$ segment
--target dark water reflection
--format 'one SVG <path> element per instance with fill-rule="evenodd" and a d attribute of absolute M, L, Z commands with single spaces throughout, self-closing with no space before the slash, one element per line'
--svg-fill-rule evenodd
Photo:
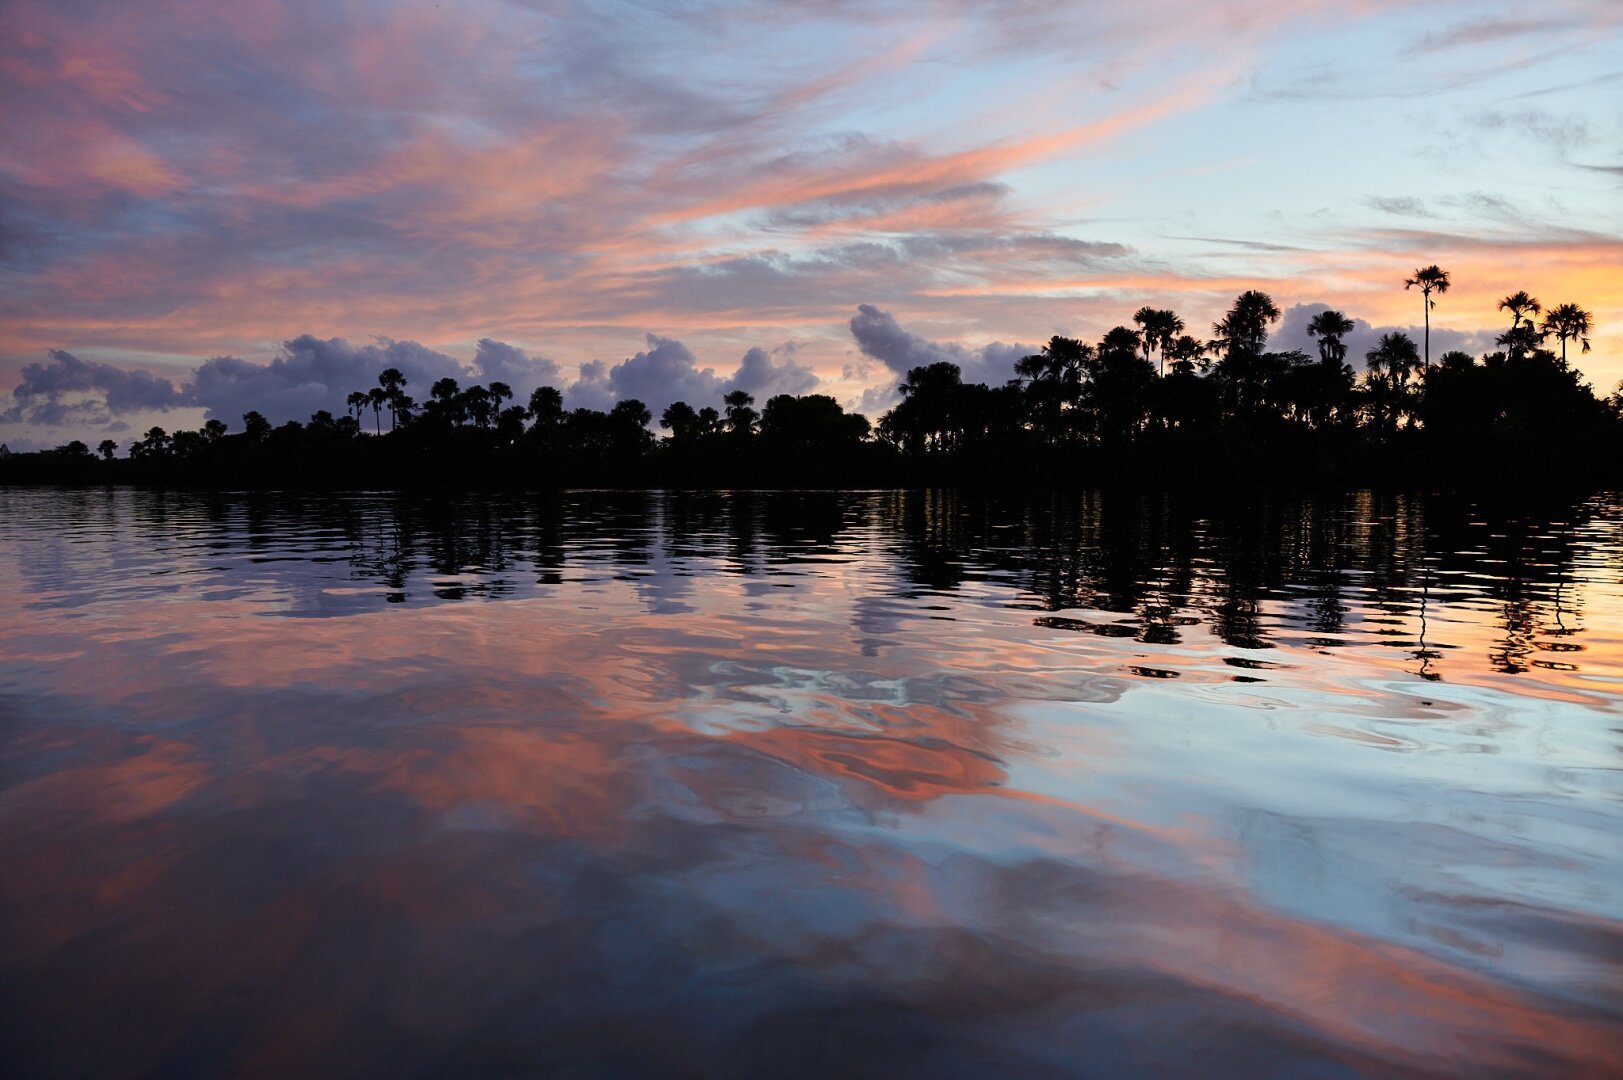
<path fill-rule="evenodd" d="M 988 498 L 935 493 L 778 494 L 588 493 L 522 498 L 239 496 L 0 490 L 0 1061 L 21 1075 L 223 1074 L 773 1074 L 972 1075 L 1608 1073 L 1620 1055 L 1623 948 L 1623 498 L 1490 502 L 1425 496 Z"/>

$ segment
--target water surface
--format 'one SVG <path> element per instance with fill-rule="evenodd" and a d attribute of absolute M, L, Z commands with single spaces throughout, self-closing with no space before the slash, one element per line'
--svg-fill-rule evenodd
<path fill-rule="evenodd" d="M 20 1075 L 375 1074 L 1133 1075 L 1148 1072 L 1298 1076 L 1608 1073 L 1623 1053 L 1623 497 L 1476 500 L 1422 495 L 976 497 L 938 493 L 609 493 L 457 498 L 0 490 L 0 1059 Z"/>

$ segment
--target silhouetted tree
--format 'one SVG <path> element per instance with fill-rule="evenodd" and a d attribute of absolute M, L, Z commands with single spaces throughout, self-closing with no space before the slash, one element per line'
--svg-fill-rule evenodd
<path fill-rule="evenodd" d="M 1051 445 L 1066 441 L 1078 434 L 1070 416 L 1080 405 L 1088 367 L 1096 359 L 1093 347 L 1077 340 L 1056 335 L 1039 352 L 1015 362 L 1016 377 L 1025 383 L 1030 422 L 1041 438 Z"/>
<path fill-rule="evenodd" d="M 489 390 L 481 384 L 474 384 L 458 393 L 456 402 L 460 415 L 464 415 L 481 429 L 489 427 L 493 411 L 493 401 Z"/>
<path fill-rule="evenodd" d="M 514 399 L 514 393 L 509 385 L 500 381 L 492 381 L 489 385 L 488 389 L 493 409 L 500 411 L 503 402 Z"/>
<path fill-rule="evenodd" d="M 663 411 L 660 421 L 661 427 L 670 430 L 672 438 L 678 445 L 697 441 L 701 433 L 701 422 L 698 414 L 686 401 L 675 401 Z"/>
<path fill-rule="evenodd" d="M 1540 301 L 1522 289 L 1505 297 L 1498 302 L 1498 310 L 1511 312 L 1512 324 L 1509 332 L 1497 341 L 1506 347 L 1512 359 L 1517 359 L 1536 346 L 1537 333 L 1534 327 L 1534 318 L 1543 311 Z M 1521 332 L 1525 321 L 1527 332 Z"/>
<path fill-rule="evenodd" d="M 401 418 L 399 404 L 403 397 L 403 389 L 407 384 L 407 379 L 399 369 L 391 367 L 381 372 L 378 377 L 378 382 L 391 413 L 391 431 L 398 427 Z"/>
<path fill-rule="evenodd" d="M 725 395 L 723 399 L 729 430 L 735 437 L 744 438 L 752 434 L 758 415 L 753 408 L 754 397 L 743 390 L 735 390 Z"/>
<path fill-rule="evenodd" d="M 1328 309 L 1314 316 L 1307 326 L 1307 333 L 1317 341 L 1321 362 L 1340 364 L 1345 360 L 1346 348 L 1343 338 L 1355 328 L 1355 323 L 1339 311 Z"/>
<path fill-rule="evenodd" d="M 1424 344 L 1424 365 L 1429 370 L 1429 318 L 1431 310 L 1437 305 L 1432 294 L 1441 295 L 1449 290 L 1451 282 L 1448 272 L 1434 264 L 1415 271 L 1413 276 L 1405 280 L 1405 290 L 1415 287 L 1420 288 L 1423 299 L 1423 311 L 1425 319 Z"/>
<path fill-rule="evenodd" d="M 1591 352 L 1591 344 L 1588 336 L 1592 329 L 1592 314 L 1573 303 L 1563 303 L 1550 310 L 1545 316 L 1543 324 L 1544 333 L 1558 338 L 1561 343 L 1561 363 L 1565 366 L 1567 362 L 1567 344 L 1569 340 L 1581 341 L 1583 354 Z"/>
<path fill-rule="evenodd" d="M 1182 372 L 1193 375 L 1197 369 L 1204 371 L 1209 365 L 1209 350 L 1206 342 L 1189 335 L 1182 335 L 1164 347 L 1164 356 L 1172 361 L 1175 373 Z"/>
<path fill-rule="evenodd" d="M 251 410 L 243 415 L 244 433 L 250 443 L 256 443 L 263 442 L 270 433 L 271 426 L 266 418 L 257 411 Z"/>
<path fill-rule="evenodd" d="M 109 461 L 113 460 L 118 448 L 118 444 L 113 439 L 104 439 L 99 444 L 97 448 L 103 459 Z"/>
<path fill-rule="evenodd" d="M 388 394 L 380 387 L 375 387 L 368 392 L 370 407 L 374 413 L 375 427 L 375 433 L 381 436 L 381 411 L 388 402 Z"/>
<path fill-rule="evenodd" d="M 530 396 L 528 410 L 531 418 L 539 425 L 553 426 L 562 420 L 563 413 L 562 395 L 557 389 L 549 386 L 542 386 L 533 391 Z"/>
<path fill-rule="evenodd" d="M 823 452 L 860 443 L 869 434 L 869 423 L 865 417 L 846 413 L 832 396 L 815 394 L 798 397 L 785 394 L 775 396 L 767 401 L 760 420 L 759 433 L 763 441 L 775 449 L 802 452 Z"/>
<path fill-rule="evenodd" d="M 1156 309 L 1146 306 L 1135 312 L 1132 320 L 1140 326 L 1141 345 L 1147 362 L 1152 352 L 1158 352 L 1160 356 L 1160 375 L 1164 377 L 1168 349 L 1185 328 L 1184 321 L 1171 309 Z"/>
<path fill-rule="evenodd" d="M 1408 381 L 1420 360 L 1419 350 L 1411 338 L 1401 332 L 1384 333 L 1378 343 L 1366 353 L 1366 363 L 1371 373 L 1372 380 L 1377 386 L 1378 416 L 1384 417 L 1387 426 L 1395 429 L 1404 407 L 1403 402 Z"/>
<path fill-rule="evenodd" d="M 1266 344 L 1270 325 L 1280 319 L 1281 311 L 1268 294 L 1253 289 L 1239 295 L 1225 317 L 1213 325 L 1214 336 L 1211 348 L 1220 355 L 1216 372 L 1228 388 L 1231 406 L 1240 412 L 1254 412 L 1260 404 L 1263 390 L 1275 365 L 1267 359 Z"/>

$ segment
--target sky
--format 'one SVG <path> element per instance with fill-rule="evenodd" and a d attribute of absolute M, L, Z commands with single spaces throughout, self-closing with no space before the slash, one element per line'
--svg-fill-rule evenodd
<path fill-rule="evenodd" d="M 331 409 L 396 365 L 421 399 L 435 377 L 560 387 L 569 405 L 716 403 L 724 391 L 826 393 L 873 415 L 893 402 L 897 376 L 915 363 L 951 358 L 973 379 L 1002 382 L 1018 357 L 1055 333 L 1094 339 L 1144 304 L 1175 309 L 1200 332 L 1244 289 L 1264 288 L 1285 311 L 1275 346 L 1303 346 L 1306 320 L 1327 305 L 1357 318 L 1353 355 L 1386 328 L 1420 329 L 1421 298 L 1402 284 L 1415 268 L 1439 262 L 1455 282 L 1433 313 L 1432 349 L 1486 350 L 1507 321 L 1494 302 L 1518 288 L 1595 313 L 1594 352 L 1570 358 L 1603 394 L 1623 379 L 1623 5 L 1612 0 L 1551 0 L 1535 7 L 1484 0 L 1064 3 L 1047 0 L 773 0 L 761 3 L 348 0 L 197 2 L 6 0 L 0 23 L 0 437 L 16 450 L 186 427 L 258 409 L 277 422 Z"/>

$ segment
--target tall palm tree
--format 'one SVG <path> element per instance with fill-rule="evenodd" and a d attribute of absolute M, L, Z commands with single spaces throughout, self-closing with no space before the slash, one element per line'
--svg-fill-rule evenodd
<path fill-rule="evenodd" d="M 349 394 L 346 399 L 347 408 L 355 417 L 359 421 L 370 403 L 369 394 L 365 391 L 354 391 Z"/>
<path fill-rule="evenodd" d="M 1344 362 L 1346 347 L 1343 338 L 1355 328 L 1355 323 L 1340 311 L 1328 309 L 1313 317 L 1307 327 L 1307 333 L 1317 340 L 1321 360 L 1327 364 Z"/>
<path fill-rule="evenodd" d="M 381 372 L 378 377 L 379 386 L 384 392 L 391 414 L 391 429 L 397 428 L 399 419 L 399 411 L 397 404 L 403 397 L 403 389 L 409 382 L 399 369 L 390 367 Z"/>
<path fill-rule="evenodd" d="M 1580 341 L 1584 355 L 1591 351 L 1591 344 L 1588 336 L 1592 329 L 1593 314 L 1572 303 L 1563 303 L 1551 309 L 1545 316 L 1543 323 L 1544 332 L 1558 337 L 1561 342 L 1561 362 L 1564 367 L 1567 361 L 1566 352 L 1568 340 Z"/>
<path fill-rule="evenodd" d="M 1434 292 L 1439 295 L 1448 291 L 1451 283 L 1448 272 L 1434 264 L 1415 271 L 1414 275 L 1405 281 L 1405 288 L 1419 287 L 1423 297 L 1423 310 L 1425 318 L 1424 353 L 1424 364 L 1429 370 L 1429 317 L 1431 309 L 1436 306 L 1436 302 L 1432 297 Z"/>
<path fill-rule="evenodd" d="M 381 387 L 374 387 L 369 391 L 368 398 L 369 403 L 374 412 L 376 433 L 381 435 L 381 412 L 388 399 L 387 392 Z"/>

